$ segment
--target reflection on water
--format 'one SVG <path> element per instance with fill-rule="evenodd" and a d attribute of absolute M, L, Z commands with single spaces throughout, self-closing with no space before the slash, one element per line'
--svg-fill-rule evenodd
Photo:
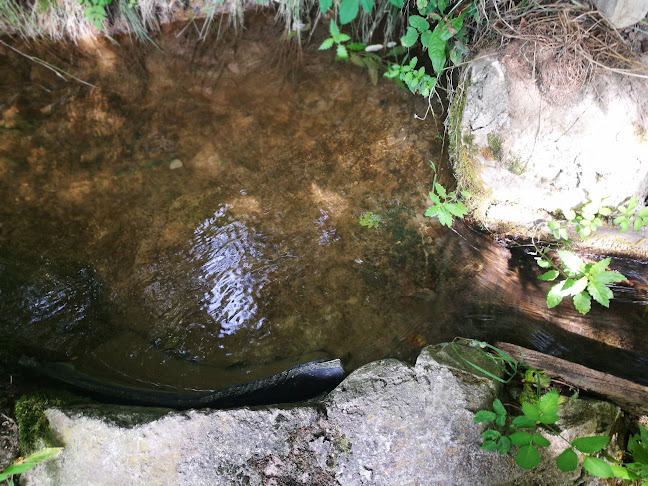
<path fill-rule="evenodd" d="M 434 158 L 444 184 L 450 184 L 433 121 L 414 120 L 415 101 L 388 82 L 372 88 L 361 69 L 331 62 L 308 47 L 303 66 L 277 67 L 276 48 L 266 40 L 279 38 L 271 21 L 260 15 L 236 41 L 196 43 L 189 32 L 158 38 L 161 51 L 130 45 L 104 45 L 100 59 L 70 48 L 71 65 L 50 51 L 33 53 L 100 87 L 94 90 L 65 83 L 37 65 L 27 65 L 10 52 L 0 51 L 0 105 L 3 121 L 0 137 L 0 310 L 6 321 L 4 332 L 58 357 L 78 357 L 75 365 L 91 373 L 149 386 L 209 389 L 274 373 L 301 361 L 341 356 L 350 368 L 387 356 L 411 359 L 423 345 L 463 336 L 511 342 L 600 366 L 602 352 L 624 349 L 605 362 L 605 369 L 635 377 L 644 368 L 648 347 L 635 288 L 609 310 L 596 309 L 585 319 L 567 306 L 546 310 L 544 286 L 530 257 L 498 246 L 489 238 L 457 223 L 453 232 L 422 216 L 432 175 L 425 161 Z M 378 228 L 363 228 L 357 219 L 368 210 L 382 217 Z"/>
<path fill-rule="evenodd" d="M 195 235 L 191 242 L 190 259 L 199 265 L 195 273 L 209 290 L 205 292 L 201 307 L 212 318 L 215 328 L 219 328 L 218 338 L 234 333 L 243 326 L 252 325 L 258 329 L 262 326 L 263 318 L 256 315 L 258 310 L 256 301 L 263 298 L 262 291 L 266 279 L 267 263 L 263 258 L 262 248 L 257 239 L 243 223 L 237 221 L 223 224 L 222 219 L 228 207 L 223 207 L 212 216 L 204 221 L 195 231 Z"/>

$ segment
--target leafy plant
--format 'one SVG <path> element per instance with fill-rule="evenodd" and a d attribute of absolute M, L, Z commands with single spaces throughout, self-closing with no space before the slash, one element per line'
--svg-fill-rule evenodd
<path fill-rule="evenodd" d="M 12 464 L 3 470 L 0 474 L 0 481 L 9 480 L 9 485 L 13 486 L 14 482 L 12 476 L 25 472 L 42 462 L 50 460 L 58 456 L 63 449 L 59 447 L 54 448 L 45 448 L 32 454 L 25 458 L 20 457 Z"/>
<path fill-rule="evenodd" d="M 334 20 L 331 20 L 329 27 L 329 31 L 331 36 L 323 41 L 317 50 L 326 50 L 336 45 L 336 59 L 348 59 L 348 48 L 344 44 L 352 39 L 350 36 L 341 32 Z"/>
<path fill-rule="evenodd" d="M 360 215 L 359 222 L 360 225 L 365 227 L 372 228 L 377 228 L 382 220 L 380 216 L 371 212 L 365 212 Z"/>
<path fill-rule="evenodd" d="M 587 314 L 591 308 L 591 300 L 593 299 L 605 307 L 609 307 L 609 301 L 613 298 L 613 294 L 608 285 L 626 280 L 625 276 L 618 272 L 607 270 L 612 259 L 607 258 L 595 263 L 586 263 L 573 252 L 565 250 L 558 250 L 557 254 L 560 259 L 560 266 L 554 263 L 545 250 L 538 249 L 538 254 L 535 258 L 541 268 L 550 269 L 537 278 L 546 281 L 553 281 L 562 276 L 562 280 L 550 288 L 546 296 L 547 308 L 552 308 L 558 305 L 564 297 L 572 296 L 575 308 L 582 314 Z"/>
<path fill-rule="evenodd" d="M 112 3 L 112 0 L 79 0 L 84 7 L 84 13 L 87 19 L 94 24 L 97 29 L 101 30 L 102 24 L 106 17 L 106 7 Z"/>
<path fill-rule="evenodd" d="M 632 224 L 633 228 L 636 232 L 640 231 L 643 226 L 648 226 L 648 206 L 641 209 L 636 216 L 635 215 L 637 204 L 637 197 L 633 196 L 627 203 L 623 203 L 617 207 L 617 210 L 620 215 L 613 219 L 613 223 L 619 225 L 620 229 L 622 233 L 628 230 L 631 225 L 631 218 L 635 217 L 634 222 Z"/>
<path fill-rule="evenodd" d="M 425 212 L 425 217 L 437 217 L 442 225 L 450 227 L 454 221 L 454 217 L 463 218 L 467 213 L 467 209 L 464 203 L 458 197 L 470 198 L 471 194 L 464 190 L 459 192 L 453 191 L 448 193 L 442 185 L 436 182 L 437 178 L 436 169 L 432 161 L 428 162 L 435 173 L 433 183 L 433 190 L 429 193 L 429 197 L 433 204 Z"/>
<path fill-rule="evenodd" d="M 414 56 L 409 63 L 400 64 L 392 63 L 383 76 L 389 79 L 397 79 L 404 83 L 411 92 L 415 94 L 419 94 L 425 97 L 429 96 L 436 86 L 437 78 L 428 75 L 423 67 L 416 69 L 418 58 Z"/>

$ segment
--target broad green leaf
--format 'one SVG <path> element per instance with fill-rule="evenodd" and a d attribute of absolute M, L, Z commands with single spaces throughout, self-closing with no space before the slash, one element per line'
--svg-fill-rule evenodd
<path fill-rule="evenodd" d="M 639 211 L 638 216 L 642 218 L 647 217 L 648 217 L 648 207 L 646 207 Z"/>
<path fill-rule="evenodd" d="M 615 465 L 613 464 L 609 464 L 613 472 L 613 477 L 618 478 L 629 480 L 635 480 L 641 478 L 637 474 L 624 467 Z"/>
<path fill-rule="evenodd" d="M 319 0 L 319 4 L 321 12 L 321 13 L 325 13 L 331 8 L 333 0 Z"/>
<path fill-rule="evenodd" d="M 636 218 L 633 225 L 633 229 L 637 232 L 640 231 L 643 225 L 643 222 L 641 218 Z"/>
<path fill-rule="evenodd" d="M 399 8 L 402 8 L 404 3 L 403 0 L 389 0 L 389 4 L 390 3 L 395 6 Z"/>
<path fill-rule="evenodd" d="M 552 308 L 558 305 L 562 301 L 563 297 L 562 292 L 562 288 L 565 282 L 566 281 L 562 281 L 557 284 L 551 287 L 546 296 L 547 307 Z"/>
<path fill-rule="evenodd" d="M 572 441 L 572 446 L 578 450 L 583 453 L 590 454 L 598 452 L 604 448 L 609 443 L 610 437 L 606 435 L 602 435 L 600 436 L 594 436 L 578 438 Z"/>
<path fill-rule="evenodd" d="M 515 427 L 522 428 L 532 428 L 536 426 L 536 421 L 524 415 L 515 418 L 512 422 L 512 423 Z"/>
<path fill-rule="evenodd" d="M 575 219 L 576 217 L 576 213 L 571 209 L 566 209 L 568 210 L 563 210 L 563 215 L 564 215 L 566 219 L 570 221 Z"/>
<path fill-rule="evenodd" d="M 563 295 L 576 295 L 586 289 L 588 281 L 587 277 L 583 277 L 577 280 L 573 279 L 568 279 L 562 289 Z"/>
<path fill-rule="evenodd" d="M 610 216 L 608 215 L 612 214 L 612 209 L 604 206 L 603 206 L 599 208 L 599 214 L 603 215 L 604 216 Z"/>
<path fill-rule="evenodd" d="M 479 410 L 475 415 L 473 419 L 474 424 L 475 423 L 487 423 L 491 422 L 495 420 L 497 416 L 494 412 L 486 410 Z"/>
<path fill-rule="evenodd" d="M 352 43 L 346 45 L 347 49 L 351 51 L 360 51 L 364 50 L 367 46 L 363 43 Z M 365 65 L 367 64 L 365 63 L 364 63 Z"/>
<path fill-rule="evenodd" d="M 496 398 L 493 403 L 493 408 L 494 412 L 498 415 L 506 415 L 506 410 L 501 401 L 497 398 Z"/>
<path fill-rule="evenodd" d="M 552 390 L 552 391 L 543 395 L 538 404 L 537 405 L 538 410 L 541 414 L 550 415 L 556 414 L 558 410 L 559 395 L 556 390 Z"/>
<path fill-rule="evenodd" d="M 500 438 L 501 434 L 501 433 L 495 430 L 490 429 L 485 431 L 481 434 L 481 435 L 484 440 L 496 440 Z"/>
<path fill-rule="evenodd" d="M 352 52 L 352 53 L 349 54 L 349 59 L 351 62 L 353 64 L 360 67 L 364 67 L 364 61 L 359 55 Z M 346 46 L 348 50 L 348 48 L 350 46 Z"/>
<path fill-rule="evenodd" d="M 332 38 L 327 38 L 329 39 L 325 39 L 319 47 L 318 50 L 325 50 L 330 48 L 333 46 L 334 42 Z"/>
<path fill-rule="evenodd" d="M 438 74 L 445 68 L 446 62 L 446 41 L 441 39 L 441 30 L 437 24 L 429 40 L 428 51 L 428 55 L 432 63 L 434 71 Z"/>
<path fill-rule="evenodd" d="M 504 415 L 497 415 L 496 419 L 495 420 L 496 425 L 503 428 L 506 422 L 506 416 Z"/>
<path fill-rule="evenodd" d="M 594 300 L 605 307 L 609 307 L 609 301 L 613 296 L 612 292 L 604 283 L 597 280 L 591 280 L 588 284 L 587 290 Z"/>
<path fill-rule="evenodd" d="M 362 8 L 366 13 L 371 14 L 373 8 L 374 2 L 374 0 L 360 0 L 360 4 Z"/>
<path fill-rule="evenodd" d="M 630 223 L 629 219 L 625 218 L 620 224 L 620 232 L 622 233 L 626 232 L 629 228 L 630 227 Z"/>
<path fill-rule="evenodd" d="M 532 433 L 532 443 L 538 446 L 543 447 L 547 447 L 551 445 L 550 441 L 540 434 L 536 433 Z"/>
<path fill-rule="evenodd" d="M 532 437 L 530 433 L 523 431 L 518 431 L 508 436 L 510 440 L 511 440 L 512 444 L 518 446 L 522 446 L 527 445 L 531 443 L 531 439 Z"/>
<path fill-rule="evenodd" d="M 504 455 L 504 454 L 508 453 L 511 447 L 511 442 L 509 438 L 505 436 L 504 436 L 499 439 L 499 440 L 497 444 L 497 450 L 500 455 Z"/>
<path fill-rule="evenodd" d="M 606 258 L 597 262 L 590 268 L 589 272 L 592 274 L 604 272 L 611 262 L 611 258 Z"/>
<path fill-rule="evenodd" d="M 586 471 L 595 476 L 601 478 L 606 478 L 613 477 L 614 473 L 612 469 L 609 464 L 605 461 L 601 459 L 587 456 L 583 461 L 583 467 Z"/>
<path fill-rule="evenodd" d="M 625 276 L 618 272 L 614 271 L 605 271 L 600 273 L 595 276 L 595 280 L 596 280 L 605 284 L 610 283 L 614 283 L 623 281 L 628 279 Z"/>
<path fill-rule="evenodd" d="M 400 39 L 403 46 L 408 47 L 408 48 L 413 46 L 416 42 L 418 38 L 418 31 L 412 27 L 408 27 L 407 30 L 406 34 Z"/>
<path fill-rule="evenodd" d="M 463 218 L 464 215 L 467 214 L 467 209 L 463 203 L 459 202 L 457 203 L 446 203 L 445 206 L 448 211 L 455 216 L 460 217 L 458 218 Z"/>
<path fill-rule="evenodd" d="M 440 223 L 445 226 L 449 227 L 453 224 L 453 219 L 451 215 L 445 209 L 441 207 L 437 216 L 439 220 Z"/>
<path fill-rule="evenodd" d="M 425 213 L 426 218 L 427 217 L 432 217 L 436 216 L 439 207 L 437 206 L 429 206 Z"/>
<path fill-rule="evenodd" d="M 540 266 L 542 268 L 549 268 L 551 265 L 551 263 L 541 257 L 535 257 L 535 259 L 539 267 Z"/>
<path fill-rule="evenodd" d="M 444 187 L 440 184 L 439 183 L 435 183 L 434 185 L 437 193 L 438 193 L 440 197 L 445 198 L 447 197 L 446 191 Z"/>
<path fill-rule="evenodd" d="M 495 441 L 491 440 L 485 440 L 481 446 L 481 449 L 484 450 L 489 451 L 494 450 L 497 448 L 497 444 Z"/>
<path fill-rule="evenodd" d="M 540 462 L 540 456 L 538 452 L 532 445 L 527 445 L 520 448 L 516 454 L 515 458 L 516 464 L 520 467 L 524 469 L 531 469 L 537 466 Z"/>
<path fill-rule="evenodd" d="M 552 281 L 556 279 L 559 275 L 559 272 L 556 270 L 550 270 L 538 277 L 540 280 L 547 281 Z"/>
<path fill-rule="evenodd" d="M 359 11 L 359 5 L 358 0 L 342 0 L 339 9 L 339 20 L 342 26 L 349 23 L 355 19 Z"/>
<path fill-rule="evenodd" d="M 561 260 L 563 265 L 568 273 L 577 274 L 582 273 L 584 268 L 585 264 L 577 255 L 572 252 L 565 250 L 558 250 L 558 255 Z"/>
<path fill-rule="evenodd" d="M 568 472 L 573 471 L 577 468 L 578 464 L 578 457 L 572 448 L 568 448 L 556 458 L 556 462 L 558 469 L 564 472 Z"/>
<path fill-rule="evenodd" d="M 409 25 L 415 28 L 420 32 L 424 32 L 425 30 L 429 30 L 429 24 L 427 20 L 420 16 L 416 15 L 411 15 L 408 20 Z"/>
<path fill-rule="evenodd" d="M 432 31 L 428 30 L 425 30 L 421 35 L 421 44 L 428 49 L 432 39 Z"/>
<path fill-rule="evenodd" d="M 637 200 L 637 196 L 633 196 L 630 200 L 628 204 L 628 210 L 633 210 L 636 208 L 638 199 Z"/>
<path fill-rule="evenodd" d="M 566 229 L 562 228 L 561 228 L 558 233 L 558 237 L 563 239 L 567 241 L 569 239 L 568 234 Z"/>
<path fill-rule="evenodd" d="M 555 221 L 549 221 L 548 220 L 547 225 L 551 230 L 559 229 L 561 224 Z"/>
<path fill-rule="evenodd" d="M 341 59 L 346 59 L 348 58 L 348 54 L 347 50 L 345 46 L 341 44 L 340 43 L 337 47 L 336 52 L 336 56 Z"/>
<path fill-rule="evenodd" d="M 591 298 L 588 293 L 583 291 L 578 294 L 576 294 L 573 298 L 574 305 L 577 311 L 583 315 L 587 314 L 591 309 Z"/>
<path fill-rule="evenodd" d="M 450 0 L 438 0 L 435 2 L 437 8 L 440 13 L 444 13 L 448 5 L 449 1 Z"/>
<path fill-rule="evenodd" d="M 428 4 L 428 0 L 417 0 L 416 3 L 418 9 L 420 13 L 424 13 Z"/>

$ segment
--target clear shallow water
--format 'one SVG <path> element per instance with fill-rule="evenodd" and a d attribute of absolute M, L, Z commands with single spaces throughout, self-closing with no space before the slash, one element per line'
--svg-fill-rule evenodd
<path fill-rule="evenodd" d="M 462 336 L 506 340 L 584 362 L 590 362 L 617 373 L 641 377 L 648 349 L 636 291 L 611 311 L 597 310 L 586 320 L 565 306 L 548 312 L 544 304 L 545 285 L 537 281 L 532 259 L 498 246 L 492 240 L 459 224 L 454 232 L 422 217 L 432 176 L 427 159 L 444 166 L 434 120 L 416 121 L 412 113 L 425 111 L 412 98 L 385 81 L 372 88 L 361 69 L 332 63 L 329 55 L 306 49 L 302 64 L 288 62 L 273 23 L 259 15 L 241 37 L 222 43 L 197 43 L 192 34 L 167 34 L 158 40 L 161 49 L 104 44 L 99 50 L 33 46 L 34 53 L 97 86 L 93 89 L 73 82 L 65 83 L 50 72 L 7 51 L 2 52 L 0 159 L 2 223 L 0 230 L 0 302 L 6 333 L 58 359 L 75 357 L 76 366 L 95 375 L 129 383 L 166 388 L 210 389 L 263 376 L 311 359 L 341 357 L 350 369 L 385 356 L 412 358 L 422 345 Z M 378 229 L 362 228 L 357 219 L 366 210 L 383 217 Z M 629 271 L 643 276 L 641 264 L 632 262 Z"/>

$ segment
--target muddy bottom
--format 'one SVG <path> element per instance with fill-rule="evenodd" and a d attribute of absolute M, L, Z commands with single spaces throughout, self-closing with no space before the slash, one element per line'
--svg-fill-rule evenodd
<path fill-rule="evenodd" d="M 380 357 L 412 357 L 422 346 L 462 335 L 503 339 L 584 360 L 601 361 L 582 343 L 597 342 L 607 351 L 631 353 L 624 370 L 642 369 L 647 346 L 636 328 L 642 318 L 636 292 L 616 307 L 616 314 L 594 311 L 595 321 L 586 321 L 567 306 L 549 312 L 543 305 L 545 289 L 525 256 L 515 257 L 486 237 L 460 225 L 455 232 L 423 217 L 433 176 L 428 160 L 443 168 L 440 181 L 451 184 L 435 120 L 414 119 L 426 106 L 385 80 L 373 87 L 362 69 L 332 62 L 331 55 L 306 46 L 298 63 L 290 46 L 282 44 L 272 19 L 260 15 L 250 19 L 247 30 L 231 40 L 198 42 L 191 30 L 167 32 L 156 39 L 158 47 L 128 43 L 79 46 L 34 45 L 21 47 L 92 85 L 62 80 L 50 71 L 6 49 L 0 51 L 2 124 L 0 130 L 0 310 L 12 351 L 24 347 L 58 359 L 74 359 L 77 367 L 93 374 L 133 384 L 174 389 L 211 389 L 271 374 L 303 361 L 341 356 L 349 369 Z M 377 215 L 378 228 L 363 227 L 359 220 L 366 211 Z"/>

